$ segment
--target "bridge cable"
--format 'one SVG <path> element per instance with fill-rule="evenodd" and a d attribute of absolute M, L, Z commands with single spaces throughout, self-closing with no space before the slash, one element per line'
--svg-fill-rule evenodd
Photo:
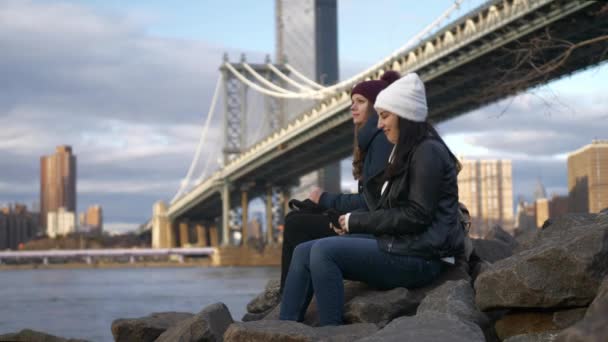
<path fill-rule="evenodd" d="M 272 64 L 268 62 L 267 66 L 273 73 L 286 82 L 294 86 L 295 87 L 309 92 L 314 90 L 301 84 L 297 82 L 290 78 Z"/>
<path fill-rule="evenodd" d="M 269 90 L 264 90 L 260 87 L 251 87 L 269 96 L 285 98 L 312 99 L 318 99 L 322 98 L 329 93 L 349 88 L 372 74 L 393 59 L 401 55 L 413 46 L 417 44 L 434 29 L 442 24 L 444 20 L 448 19 L 455 10 L 460 9 L 460 5 L 465 0 L 454 0 L 454 3 L 435 20 L 405 44 L 385 58 L 371 67 L 348 79 L 333 85 L 325 87 L 311 80 L 289 64 L 285 64 L 285 67 L 292 73 L 303 81 L 316 88 L 317 90 L 297 93 L 294 93 L 301 96 L 281 96 Z M 273 70 L 279 76 L 287 81 L 288 76 L 282 77 L 279 70 Z M 251 86 L 251 82 L 244 80 L 239 77 L 240 80 Z M 231 72 L 235 73 L 237 71 L 232 68 Z M 289 82 L 293 84 L 298 83 L 292 80 L 295 83 Z"/>
<path fill-rule="evenodd" d="M 234 68 L 230 63 L 226 62 L 225 61 L 224 65 L 235 77 L 248 86 L 257 91 L 263 94 L 279 98 L 296 99 L 318 99 L 322 97 L 322 94 L 315 92 L 299 93 L 287 94 L 270 90 L 262 87 L 248 79 Z"/>
<path fill-rule="evenodd" d="M 214 113 L 222 82 L 221 74 L 218 78 L 210 106 L 199 141 L 198 145 L 196 149 L 195 154 L 188 171 L 186 177 L 181 181 L 180 187 L 178 191 L 171 201 L 172 203 L 184 192 L 185 188 L 189 185 L 192 174 L 200 156 L 202 147 L 206 139 L 207 134 L 210 123 Z"/>
<path fill-rule="evenodd" d="M 294 92 L 276 85 L 261 75 L 252 68 L 251 67 L 248 63 L 242 63 L 244 69 L 248 71 L 252 76 L 265 85 L 270 88 L 277 91 L 287 94 L 298 94 Z"/>

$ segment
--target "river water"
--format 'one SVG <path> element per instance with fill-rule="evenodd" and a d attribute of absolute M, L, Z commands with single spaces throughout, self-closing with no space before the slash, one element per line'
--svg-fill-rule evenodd
<path fill-rule="evenodd" d="M 155 312 L 175 311 L 196 313 L 206 306 L 220 301 L 226 304 L 235 320 L 240 320 L 246 311 L 245 305 L 262 290 L 269 279 L 279 278 L 279 269 L 275 267 L 247 267 L 203 268 L 199 267 L 185 268 L 174 268 L 91 269 L 55 270 L 12 270 L 0 271 L 0 335 L 28 328 L 68 338 L 78 338 L 93 341 L 113 341 L 111 330 L 112 321 L 119 318 L 132 318 L 145 316 Z"/>

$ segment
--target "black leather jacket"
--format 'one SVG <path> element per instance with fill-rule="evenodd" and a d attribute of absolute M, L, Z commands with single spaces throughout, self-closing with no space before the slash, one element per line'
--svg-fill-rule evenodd
<path fill-rule="evenodd" d="M 419 256 L 429 259 L 437 259 L 450 256 L 460 256 L 464 251 L 464 233 L 459 221 L 458 209 L 459 205 L 456 167 L 450 153 L 442 143 L 432 138 L 427 138 L 416 146 L 406 167 L 390 180 L 384 193 L 375 205 L 375 210 L 367 212 L 352 212 L 348 224 L 350 233 L 374 234 L 381 249 L 390 253 Z M 372 193 L 377 190 L 378 181 L 370 182 L 371 187 L 363 189 Z M 366 198 L 373 198 L 378 196 L 366 196 Z"/>

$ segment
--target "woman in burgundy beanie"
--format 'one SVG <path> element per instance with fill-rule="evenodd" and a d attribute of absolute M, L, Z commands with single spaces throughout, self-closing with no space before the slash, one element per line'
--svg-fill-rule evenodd
<path fill-rule="evenodd" d="M 353 176 L 358 182 L 358 194 L 326 193 L 318 188 L 313 189 L 309 196 L 310 200 L 326 209 L 333 209 L 341 215 L 352 211 L 363 210 L 367 211 L 377 200 L 376 196 L 379 196 L 381 184 L 378 184 L 377 194 L 363 193 L 364 185 L 376 175 L 384 171 L 393 146 L 387 139 L 384 133 L 377 128 L 378 116 L 374 109 L 374 104 L 379 93 L 400 77 L 399 72 L 389 71 L 384 73 L 380 79 L 361 82 L 354 87 L 351 92 L 351 110 L 354 125 Z M 281 275 L 281 293 L 284 286 L 294 250 L 298 244 L 312 240 L 337 235 L 329 226 L 329 220 L 327 216 L 316 214 L 300 214 L 286 216 L 283 237 Z"/>

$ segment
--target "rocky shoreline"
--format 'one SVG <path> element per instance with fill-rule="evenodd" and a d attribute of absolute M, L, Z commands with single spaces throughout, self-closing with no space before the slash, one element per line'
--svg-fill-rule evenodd
<path fill-rule="evenodd" d="M 399 288 L 388 291 L 378 291 L 358 282 L 345 281 L 345 325 L 337 327 L 317 327 L 316 305 L 313 299 L 303 323 L 278 321 L 279 300 L 278 280 L 269 280 L 265 290 L 247 305 L 247 314 L 236 322 L 223 302 L 204 307 L 198 314 L 173 312 L 156 313 L 140 318 L 114 320 L 111 328 L 115 341 L 449 341 L 499 341 L 516 342 L 539 341 L 605 341 L 608 335 L 608 227 L 608 212 L 599 214 L 568 214 L 544 225 L 543 229 L 520 235 L 515 239 L 498 227 L 487 240 L 473 240 L 474 253 L 469 262 L 461 261 L 446 271 L 436 282 L 424 288 L 412 289 Z M 0 341 L 73 341 L 25 329 L 19 333 L 0 335 Z"/>

